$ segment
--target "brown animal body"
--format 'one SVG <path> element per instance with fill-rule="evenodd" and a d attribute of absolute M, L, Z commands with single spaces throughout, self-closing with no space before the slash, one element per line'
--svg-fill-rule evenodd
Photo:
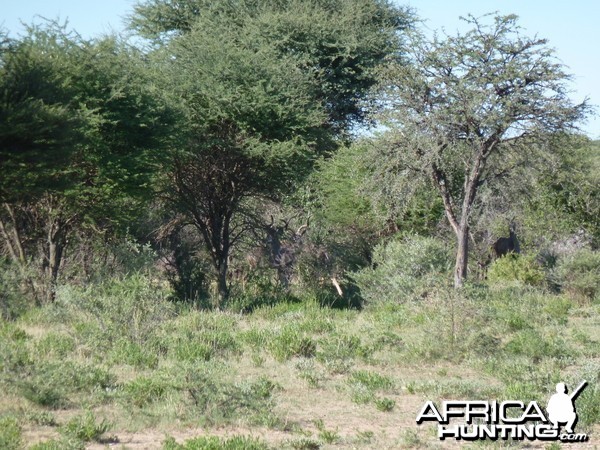
<path fill-rule="evenodd" d="M 515 223 L 511 222 L 509 225 L 509 238 L 503 237 L 498 239 L 491 247 L 494 258 L 498 258 L 506 255 L 510 253 L 520 253 L 520 248 L 518 240 L 515 231 Z"/>

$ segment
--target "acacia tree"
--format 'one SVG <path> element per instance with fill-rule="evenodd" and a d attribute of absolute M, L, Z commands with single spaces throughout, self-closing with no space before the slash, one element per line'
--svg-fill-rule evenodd
<path fill-rule="evenodd" d="M 544 39 L 524 37 L 514 15 L 494 17 L 491 25 L 471 16 L 465 20 L 473 27 L 469 32 L 441 39 L 436 35 L 430 42 L 417 33 L 410 41 L 406 64 L 389 66 L 384 76 L 384 88 L 382 120 L 391 130 L 378 153 L 381 162 L 379 175 L 394 183 L 404 183 L 406 193 L 417 185 L 416 180 L 426 180 L 432 184 L 443 202 L 445 215 L 456 237 L 457 245 L 454 279 L 455 288 L 462 286 L 467 275 L 469 224 L 480 186 L 524 163 L 534 154 L 535 145 L 548 133 L 571 129 L 589 111 L 586 102 L 575 105 L 569 99 L 566 85 L 569 77 Z"/>
<path fill-rule="evenodd" d="M 343 137 L 353 122 L 363 119 L 363 109 L 358 105 L 376 81 L 373 69 L 396 48 L 396 31 L 409 22 L 408 14 L 382 1 L 340 1 L 308 2 L 303 0 L 214 2 L 199 0 L 170 1 L 154 0 L 138 5 L 131 25 L 143 35 L 153 39 L 156 46 L 155 56 L 163 63 L 166 87 L 181 106 L 186 119 L 179 146 L 172 154 L 171 172 L 172 180 L 166 191 L 170 202 L 200 234 L 213 264 L 220 302 L 228 297 L 227 272 L 231 249 L 246 230 L 242 221 L 244 203 L 251 199 L 277 200 L 308 173 L 318 155 L 336 149 L 336 138 Z"/>
<path fill-rule="evenodd" d="M 55 24 L 41 27 L 33 26 L 23 38 L 7 41 L 0 55 L 0 138 L 0 253 L 4 253 L 20 268 L 33 263 L 42 276 L 28 279 L 37 299 L 53 300 L 57 279 L 70 238 L 82 224 L 93 222 L 97 225 L 124 218 L 141 197 L 147 193 L 149 183 L 156 168 L 157 155 L 168 119 L 160 100 L 143 84 L 144 68 L 136 52 L 112 38 L 89 42 Z"/>

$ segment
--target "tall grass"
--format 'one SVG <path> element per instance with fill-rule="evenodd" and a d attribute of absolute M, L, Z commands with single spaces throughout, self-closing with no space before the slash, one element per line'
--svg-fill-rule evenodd
<path fill-rule="evenodd" d="M 347 436 L 356 430 L 341 430 L 339 423 L 315 431 L 314 420 L 329 411 L 317 411 L 307 398 L 329 398 L 336 407 L 360 415 L 408 414 L 404 408 L 405 395 L 419 395 L 432 399 L 504 399 L 546 402 L 558 381 L 574 385 L 586 378 L 590 384 L 577 400 L 581 428 L 591 431 L 600 421 L 598 367 L 587 360 L 598 357 L 597 306 L 590 302 L 581 302 L 564 293 L 522 283 L 470 284 L 458 293 L 429 278 L 411 292 L 428 293 L 367 302 L 362 310 L 342 310 L 325 307 L 309 295 L 304 301 L 262 305 L 243 313 L 203 310 L 175 305 L 169 299 L 169 290 L 156 286 L 150 277 L 137 274 L 84 287 L 61 287 L 55 304 L 34 309 L 14 320 L 0 322 L 0 389 L 12 400 L 0 403 L 0 448 L 23 447 L 23 423 L 32 428 L 52 427 L 59 435 L 36 448 L 84 448 L 84 441 L 102 441 L 106 434 L 126 429 L 164 428 L 167 434 L 177 424 L 183 427 L 204 427 L 207 432 L 222 427 L 269 430 L 299 435 L 284 436 L 289 448 L 314 448 L 347 444 L 365 448 L 430 442 L 425 435 L 405 433 L 401 444 L 377 435 L 349 441 Z M 267 448 L 264 442 L 238 436 L 230 438 L 199 438 L 180 443 L 168 438 L 164 448 Z M 296 421 L 288 418 L 289 410 L 301 418 Z M 281 449 L 282 439 L 273 446 Z M 111 417 L 110 424 L 100 418 Z"/>

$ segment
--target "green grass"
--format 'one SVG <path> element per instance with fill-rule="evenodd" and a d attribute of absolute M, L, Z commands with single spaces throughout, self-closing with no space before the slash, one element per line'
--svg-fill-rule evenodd
<path fill-rule="evenodd" d="M 98 421 L 95 416 L 91 411 L 86 411 L 84 414 L 74 417 L 61 427 L 61 433 L 68 438 L 73 438 L 82 442 L 99 441 L 101 436 L 109 430 L 110 424 L 105 420 Z"/>
<path fill-rule="evenodd" d="M 163 397 L 169 388 L 169 382 L 159 375 L 160 376 L 141 376 L 124 385 L 122 389 L 121 399 L 124 403 L 138 408 L 142 408 L 163 398 Z"/>
<path fill-rule="evenodd" d="M 65 441 L 55 440 L 48 440 L 33 445 L 29 449 L 38 450 L 74 450 L 82 448 L 85 448 L 85 444 L 81 442 L 77 441 L 77 445 L 74 445 L 74 442 L 70 447 Z"/>
<path fill-rule="evenodd" d="M 387 376 L 382 375 L 375 372 L 363 370 L 364 371 L 356 371 L 351 374 L 350 378 L 350 382 L 354 384 L 361 384 L 369 389 L 374 390 L 389 390 L 394 386 L 394 382 Z"/>
<path fill-rule="evenodd" d="M 83 364 L 68 360 L 56 359 L 47 361 L 40 360 L 33 364 L 20 380 L 17 380 L 16 385 L 23 396 L 30 401 L 40 406 L 56 409 L 64 408 L 80 403 L 82 397 L 86 399 L 85 402 L 101 402 L 107 390 L 114 387 L 114 377 L 107 369 L 90 364 Z"/>
<path fill-rule="evenodd" d="M 584 380 L 588 381 L 588 385 L 577 398 L 576 403 L 578 415 L 579 416 L 578 427 L 590 428 L 594 424 L 600 423 L 600 366 L 597 362 L 588 364 L 580 369 L 577 374 L 573 375 L 569 381 L 568 386 L 572 389 Z"/>
<path fill-rule="evenodd" d="M 593 304 L 578 304 L 567 297 L 530 286 L 467 286 L 462 293 L 434 292 L 430 297 L 398 304 L 381 302 L 366 306 L 362 311 L 330 309 L 311 299 L 259 305 L 244 314 L 218 311 L 201 311 L 172 305 L 161 293 L 143 286 L 143 279 L 104 283 L 97 290 L 77 288 L 61 291 L 56 303 L 33 309 L 14 321 L 0 321 L 0 448 L 24 448 L 29 430 L 55 434 L 32 447 L 38 449 L 82 449 L 86 442 L 105 441 L 108 434 L 155 432 L 165 437 L 186 429 L 201 436 L 165 440 L 164 448 L 300 448 L 313 449 L 349 445 L 360 449 L 440 447 L 437 438 L 425 429 L 404 429 L 396 439 L 397 426 L 412 427 L 414 412 L 405 405 L 415 395 L 435 401 L 459 399 L 537 400 L 544 405 L 559 380 L 573 386 L 585 378 L 590 384 L 577 400 L 580 430 L 597 432 L 600 421 L 600 380 L 598 374 L 600 307 Z M 369 425 L 383 416 L 393 426 L 382 432 L 369 430 Z M 211 430 L 227 430 L 228 437 L 211 436 Z"/>
<path fill-rule="evenodd" d="M 279 387 L 266 377 L 261 377 L 255 380 L 247 380 L 240 382 L 229 382 L 216 374 L 191 368 L 186 375 L 184 390 L 188 394 L 193 415 L 202 422 L 212 425 L 225 424 L 240 420 L 253 424 L 275 425 L 277 418 L 272 411 L 274 405 L 273 394 Z"/>
<path fill-rule="evenodd" d="M 322 448 L 321 443 L 315 440 L 306 438 L 296 439 L 288 442 L 289 447 L 295 450 L 318 450 Z"/>
<path fill-rule="evenodd" d="M 210 437 L 200 437 L 188 440 L 182 444 L 178 444 L 173 438 L 167 438 L 163 445 L 163 450 L 268 450 L 269 448 L 266 444 L 257 439 L 241 436 L 236 436 L 229 438 Z"/>
<path fill-rule="evenodd" d="M 301 359 L 296 363 L 295 367 L 298 372 L 298 377 L 306 381 L 308 385 L 313 388 L 318 388 L 325 379 L 324 373 L 316 367 L 315 361 L 312 359 Z"/>
<path fill-rule="evenodd" d="M 332 444 L 336 443 L 340 440 L 340 436 L 337 430 L 327 429 L 324 424 L 323 420 L 319 419 L 314 421 L 314 424 L 318 431 L 318 436 L 320 440 L 326 444 Z"/>
<path fill-rule="evenodd" d="M 396 403 L 393 399 L 385 398 L 381 398 L 379 399 L 375 399 L 375 403 L 376 407 L 379 411 L 388 412 L 393 410 L 396 404 Z"/>
<path fill-rule="evenodd" d="M 8 417 L 0 417 L 0 448 L 7 450 L 19 450 L 22 445 L 22 430 L 16 418 L 6 416 Z"/>
<path fill-rule="evenodd" d="M 57 426 L 56 416 L 51 412 L 47 411 L 33 411 L 35 412 L 28 413 L 26 417 L 29 422 L 35 425 L 44 426 L 50 426 L 52 427 Z"/>
<path fill-rule="evenodd" d="M 344 360 L 361 358 L 366 359 L 371 355 L 371 349 L 364 345 L 361 338 L 355 335 L 339 334 L 335 334 L 322 338 L 319 342 L 319 350 L 317 353 L 317 359 L 321 361 Z"/>
<path fill-rule="evenodd" d="M 43 338 L 36 342 L 35 349 L 38 354 L 46 356 L 54 356 L 57 358 L 64 358 L 71 354 L 76 349 L 76 342 L 73 337 L 60 333 L 50 332 L 43 337 Z"/>
<path fill-rule="evenodd" d="M 314 356 L 316 352 L 316 344 L 314 339 L 299 330 L 297 326 L 287 326 L 272 335 L 267 343 L 267 347 L 274 358 L 278 361 L 284 361 L 296 357 L 300 357 L 309 358 Z"/>
<path fill-rule="evenodd" d="M 376 393 L 381 391 L 388 392 L 392 390 L 395 384 L 391 378 L 372 371 L 363 370 L 352 372 L 347 381 L 350 391 L 352 401 L 357 404 L 366 404 L 371 403 L 375 404 L 376 408 L 381 411 L 389 411 L 393 409 L 395 405 L 394 401 L 390 399 L 385 399 L 377 398 Z"/>
<path fill-rule="evenodd" d="M 141 345 L 126 339 L 119 339 L 114 344 L 108 355 L 109 361 L 113 364 L 126 364 L 141 369 L 147 368 L 150 369 L 154 369 L 158 366 L 159 358 L 155 352 L 150 352 Z"/>

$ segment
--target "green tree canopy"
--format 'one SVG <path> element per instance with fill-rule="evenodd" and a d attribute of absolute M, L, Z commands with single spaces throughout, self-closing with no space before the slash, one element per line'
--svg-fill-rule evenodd
<path fill-rule="evenodd" d="M 309 173 L 317 156 L 336 149 L 337 141 L 364 115 L 359 103 L 376 82 L 374 68 L 398 46 L 397 30 L 409 22 L 407 14 L 385 2 L 373 1 L 314 1 L 255 2 L 247 0 L 234 2 L 173 1 L 155 1 L 139 4 L 132 20 L 132 26 L 157 44 L 153 55 L 163 68 L 166 89 L 181 106 L 186 118 L 186 128 L 177 151 L 173 153 L 171 202 L 201 234 L 211 257 L 218 281 L 220 299 L 227 296 L 226 274 L 230 248 L 244 232 L 240 212 L 245 199 L 266 198 L 276 200 L 293 187 Z M 178 10 L 187 12 L 179 17 Z"/>
<path fill-rule="evenodd" d="M 388 144 L 375 154 L 381 162 L 379 176 L 387 180 L 394 179 L 410 186 L 417 177 L 433 184 L 444 204 L 445 214 L 457 238 L 457 257 L 455 271 L 455 286 L 461 286 L 467 273 L 469 223 L 479 188 L 484 184 L 523 163 L 532 155 L 535 144 L 549 133 L 570 129 L 589 111 L 586 103 L 575 105 L 569 100 L 567 86 L 569 77 L 544 39 L 522 36 L 516 16 L 494 16 L 491 24 L 472 17 L 466 19 L 473 27 L 467 33 L 441 39 L 436 35 L 431 42 L 417 34 L 412 41 L 405 65 L 392 65 L 385 74 L 382 121 L 389 127 Z"/>
<path fill-rule="evenodd" d="M 76 102 L 76 89 L 70 82 L 71 77 L 65 73 L 65 68 L 73 62 L 72 53 L 79 50 L 66 36 L 50 35 L 31 27 L 29 34 L 21 40 L 6 39 L 0 53 L 0 159 L 2 163 L 2 176 L 0 180 L 0 201 L 5 202 L 32 199 L 49 189 L 64 188 L 65 178 L 60 173 L 68 168 L 69 160 L 77 148 L 77 143 L 83 136 L 84 115 Z"/>
<path fill-rule="evenodd" d="M 360 102 L 366 99 L 368 91 L 376 82 L 374 70 L 387 57 L 398 50 L 402 37 L 401 31 L 411 26 L 414 18 L 409 10 L 396 7 L 388 0 L 269 0 L 265 1 L 237 0 L 232 2 L 200 0 L 151 0 L 138 3 L 130 21 L 131 27 L 143 36 L 160 45 L 195 29 L 208 34 L 214 34 L 213 26 L 222 31 L 228 27 L 223 39 L 235 39 L 235 34 L 245 37 L 229 42 L 254 48 L 256 52 L 267 47 L 282 58 L 292 57 L 289 75 L 292 68 L 310 74 L 314 82 L 316 98 L 328 111 L 328 124 L 337 131 L 347 130 L 356 121 L 364 120 L 364 109 Z M 222 23 L 211 25 L 215 20 Z"/>
<path fill-rule="evenodd" d="M 23 38 L 8 41 L 2 50 L 0 66 L 0 118 L 0 156 L 2 175 L 0 179 L 0 199 L 2 206 L 0 221 L 3 246 L 17 263 L 22 264 L 36 257 L 52 286 L 56 282 L 63 252 L 71 232 L 84 222 L 119 223 L 130 216 L 134 205 L 145 195 L 160 161 L 160 148 L 170 119 L 158 93 L 147 80 L 146 69 L 140 54 L 115 38 L 87 41 L 55 24 L 32 26 Z"/>
<path fill-rule="evenodd" d="M 579 135 L 557 135 L 551 141 L 552 155 L 540 170 L 537 178 L 536 195 L 524 198 L 524 210 L 531 215 L 531 221 L 540 222 L 542 218 L 552 218 L 554 227 L 545 229 L 544 238 L 551 239 L 560 233 L 572 235 L 584 229 L 596 247 L 600 242 L 600 184 L 597 177 L 600 172 L 600 143 Z"/>

